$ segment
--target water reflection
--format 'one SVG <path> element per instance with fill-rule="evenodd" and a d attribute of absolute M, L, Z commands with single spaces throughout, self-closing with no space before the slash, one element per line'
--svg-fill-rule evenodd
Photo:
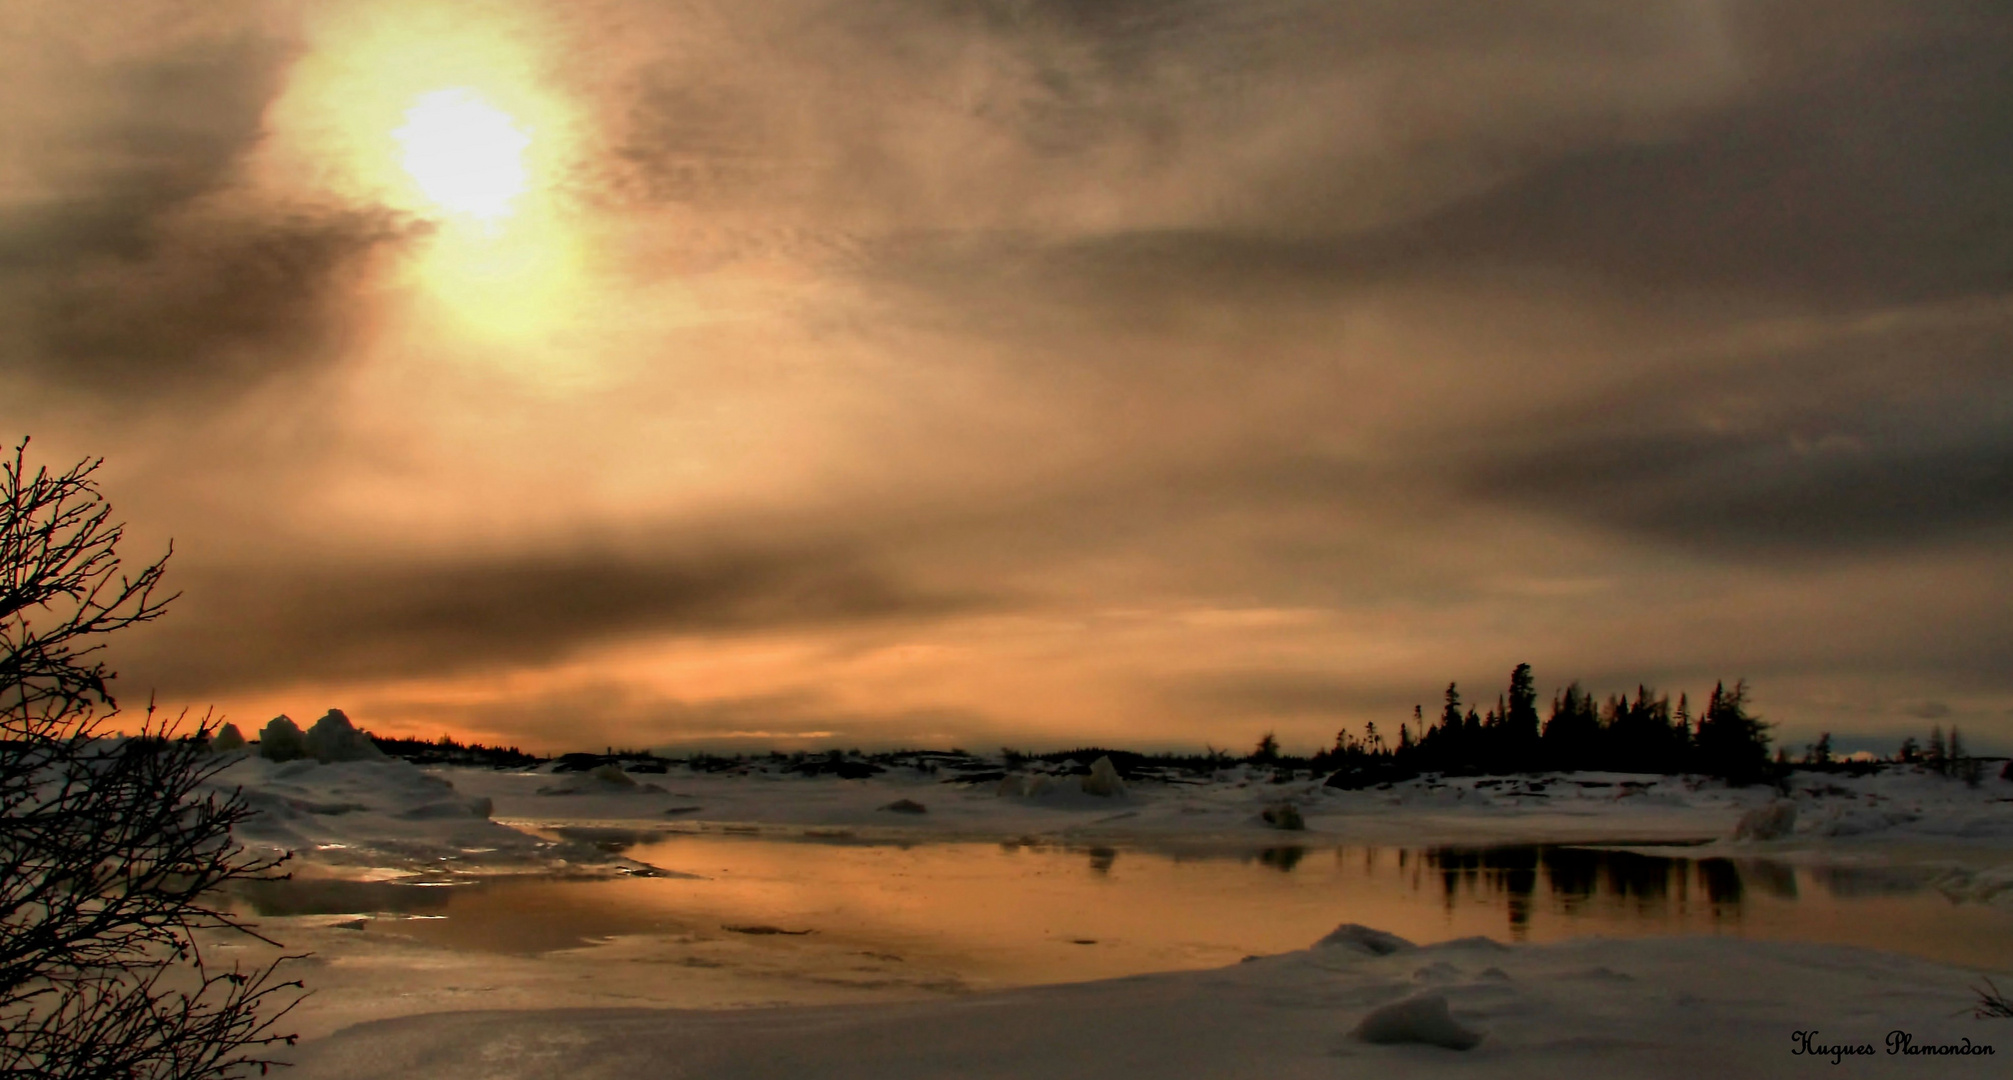
<path fill-rule="evenodd" d="M 1265 865 L 1271 866 L 1283 872 L 1291 872 L 1300 864 L 1307 852 L 1306 847 L 1296 846 L 1265 848 L 1260 853 L 1260 861 Z"/>
<path fill-rule="evenodd" d="M 1904 896 L 1918 893 L 1928 888 L 1933 876 L 1931 872 L 1919 867 L 1867 867 L 1821 866 L 1812 868 L 1809 875 L 1832 895 L 1847 897 Z"/>
<path fill-rule="evenodd" d="M 1744 897 L 1751 891 L 1787 901 L 1799 897 L 1795 868 L 1772 860 L 1695 859 L 1637 851 L 1569 846 L 1536 845 L 1481 848 L 1434 848 L 1419 853 L 1424 866 L 1436 873 L 1441 901 L 1449 910 L 1464 897 L 1493 897 L 1503 904 L 1511 937 L 1522 937 L 1540 901 L 1549 901 L 1568 914 L 1593 906 L 1631 909 L 1645 917 L 1702 911 L 1718 918 L 1738 918 Z M 1862 884 L 1862 874 L 1836 868 L 1812 874 L 1833 896 L 1904 895 L 1920 892 L 1927 886 L 1927 875 L 1900 871 L 1877 872 L 1878 887 Z"/>
<path fill-rule="evenodd" d="M 233 882 L 232 891 L 258 915 L 275 917 L 349 913 L 379 913 L 399 915 L 439 915 L 449 908 L 454 888 L 469 887 L 385 882 L 365 882 L 323 879 L 266 880 Z"/>
<path fill-rule="evenodd" d="M 529 953 L 643 938 L 699 943 L 731 938 L 721 927 L 774 926 L 813 932 L 761 947 L 852 950 L 847 955 L 929 958 L 1000 983 L 1060 981 L 1232 963 L 1246 955 L 1299 949 L 1343 922 L 1361 922 L 1422 942 L 1481 934 L 1512 941 L 1546 941 L 1575 936 L 1704 933 L 1862 945 L 1968 964 L 2013 964 L 2013 916 L 1986 905 L 1954 903 L 1933 887 L 1931 872 L 1912 868 L 1801 867 L 1773 860 L 1690 856 L 1685 848 L 1536 846 L 1422 848 L 1276 846 L 1237 852 L 1075 845 L 1028 837 L 1005 843 L 875 843 L 855 838 L 806 839 L 614 829 L 568 829 L 565 837 L 694 876 L 615 880 L 493 879 L 447 888 L 356 882 L 246 883 L 238 896 L 255 914 L 380 913 L 411 917 L 370 920 L 365 930 L 460 949 Z"/>

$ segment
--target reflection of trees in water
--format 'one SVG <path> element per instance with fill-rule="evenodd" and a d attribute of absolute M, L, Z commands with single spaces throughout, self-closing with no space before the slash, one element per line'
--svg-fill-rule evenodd
<path fill-rule="evenodd" d="M 1260 853 L 1260 861 L 1265 865 L 1274 867 L 1284 872 L 1291 872 L 1303 860 L 1307 849 L 1301 846 L 1286 846 L 1263 849 Z"/>
<path fill-rule="evenodd" d="M 1724 908 L 1731 912 L 1737 913 L 1743 894 L 1740 871 L 1731 860 L 1720 858 L 1700 860 L 1697 866 L 1698 878 L 1708 901 L 1716 910 Z"/>
<path fill-rule="evenodd" d="M 1629 908 L 1645 916 L 1683 915 L 1692 909 L 1696 896 L 1714 918 L 1738 918 L 1744 897 L 1751 893 L 1792 900 L 1798 897 L 1796 873 L 1789 865 L 1768 860 L 1686 859 L 1637 852 L 1561 846 L 1529 845 L 1485 848 L 1434 848 L 1419 853 L 1422 864 L 1439 877 L 1442 902 L 1451 911 L 1460 895 L 1498 897 L 1505 903 L 1512 937 L 1521 938 L 1528 929 L 1536 898 L 1550 898 L 1566 915 L 1580 914 L 1592 907 Z M 1879 884 L 1891 889 L 1898 885 L 1889 878 Z M 1400 868 L 1409 861 L 1401 855 Z"/>

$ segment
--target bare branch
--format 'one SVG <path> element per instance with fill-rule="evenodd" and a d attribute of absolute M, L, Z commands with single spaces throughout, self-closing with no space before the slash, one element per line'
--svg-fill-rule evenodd
<path fill-rule="evenodd" d="M 26 466 L 26 439 L 0 460 L 0 1077 L 216 1079 L 271 1065 L 257 1050 L 293 1040 L 272 1027 L 297 1001 L 301 985 L 277 975 L 287 956 L 254 970 L 213 971 L 204 962 L 196 935 L 209 931 L 237 932 L 271 943 L 217 902 L 218 889 L 235 881 L 276 879 L 282 860 L 254 856 L 233 840 L 232 830 L 253 813 L 240 792 L 221 793 L 210 783 L 231 759 L 209 752 L 212 719 L 157 721 L 151 703 L 136 737 L 108 738 L 103 723 L 118 712 L 101 655 L 107 635 L 158 618 L 175 596 L 160 594 L 168 554 L 132 575 L 122 573 L 116 547 L 124 536 L 94 482 L 99 460 L 87 460 L 59 473 Z"/>

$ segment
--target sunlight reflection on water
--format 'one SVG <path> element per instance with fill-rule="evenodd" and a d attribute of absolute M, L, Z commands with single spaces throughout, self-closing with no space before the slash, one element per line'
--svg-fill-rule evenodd
<path fill-rule="evenodd" d="M 640 836 L 604 830 L 573 835 L 649 864 L 701 876 L 594 880 L 494 878 L 429 889 L 407 884 L 297 881 L 249 889 L 245 898 L 260 915 L 354 912 L 445 918 L 373 920 L 369 930 L 460 950 L 534 955 L 622 939 L 697 941 L 732 934 L 772 935 L 778 948 L 840 948 L 870 956 L 904 956 L 949 966 L 1001 983 L 1054 982 L 1228 964 L 1245 957 L 1304 948 L 1343 922 L 1361 922 L 1423 943 L 1473 935 L 1538 942 L 1588 935 L 1720 934 L 1865 946 L 1977 967 L 2013 964 L 2013 915 L 1991 906 L 1955 903 L 1936 890 L 1927 868 L 1802 866 L 1760 859 L 1690 858 L 1680 846 L 1666 854 L 1567 846 L 1428 848 L 1277 846 L 1234 855 L 1033 842 L 900 844 L 693 834 Z"/>

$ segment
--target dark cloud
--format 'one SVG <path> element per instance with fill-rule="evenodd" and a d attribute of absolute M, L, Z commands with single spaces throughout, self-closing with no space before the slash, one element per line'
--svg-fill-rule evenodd
<path fill-rule="evenodd" d="M 28 297 L 35 310 L 28 363 L 41 377 L 117 400 L 167 395 L 179 402 L 185 392 L 233 392 L 271 376 L 327 363 L 352 312 L 343 310 L 339 284 L 376 249 L 409 233 L 386 214 L 335 212 L 265 220 L 202 223 L 197 235 L 168 239 L 140 258 L 86 264 L 46 274 Z"/>
<path fill-rule="evenodd" d="M 1995 149 L 2013 142 L 2013 72 L 2003 60 L 2013 48 L 2013 13 L 1970 8 L 1962 21 L 1930 14 L 1944 34 L 1907 33 L 1826 65 L 1773 72 L 1765 64 L 1752 91 L 1686 126 L 1681 135 L 1640 146 L 1622 142 L 1577 151 L 1495 189 L 1377 238 L 1373 249 L 1352 255 L 1388 272 L 1473 265 L 1538 267 L 1643 289 L 1766 290 L 1835 307 L 1904 303 L 2004 289 L 2013 276 L 2013 161 Z M 1812 10 L 1804 31 L 1821 33 L 1822 12 Z"/>
<path fill-rule="evenodd" d="M 263 138 L 262 114 L 280 84 L 290 53 L 270 42 L 247 36 L 183 46 L 168 54 L 95 66 L 81 54 L 70 59 L 78 71 L 88 73 L 89 95 L 64 119 L 62 131 L 47 134 L 59 144 L 44 149 L 56 172 L 40 177 L 47 191 L 0 218 L 0 272 L 60 269 L 91 258 L 144 259 L 154 250 L 162 220 L 229 185 L 241 157 Z"/>
<path fill-rule="evenodd" d="M 1527 164 L 1685 111 L 1734 81 L 1714 15 L 1691 3 L 1555 3 L 1512 10 L 1471 5 L 1270 0 L 1106 4 L 888 0 L 846 5 L 782 4 L 666 24 L 667 47 L 660 62 L 642 64 L 613 139 L 620 152 L 598 184 L 625 197 L 703 202 L 714 208 L 760 202 L 774 228 L 777 212 L 803 211 L 814 228 L 1022 227 L 1067 235 L 1165 228 L 1346 229 L 1402 218 L 1521 171 Z"/>
<path fill-rule="evenodd" d="M 0 385 L 58 388 L 156 414 L 115 428 L 24 396 L 6 402 L 50 442 L 112 455 L 137 532 L 175 535 L 208 562 L 175 568 L 186 598 L 127 655 L 127 682 L 201 700 L 319 682 L 381 693 L 384 716 L 621 742 L 747 731 L 952 729 L 1013 741 L 1017 685 L 1044 709 L 1153 736 L 1274 723 L 1294 739 L 1403 714 L 1467 671 L 1492 689 L 1519 659 L 1618 688 L 1722 666 L 1799 686 L 1801 716 L 1829 716 L 1820 683 L 1861 673 L 1888 703 L 2005 693 L 2002 538 L 2013 525 L 2013 315 L 2012 14 L 1998 3 L 1361 0 L 822 0 L 661 4 L 549 5 L 551 34 L 521 34 L 552 129 L 578 139 L 582 158 L 541 179 L 578 278 L 546 297 L 479 296 L 523 323 L 473 329 L 434 316 L 423 285 L 373 271 L 417 236 L 411 223 L 369 206 L 312 204 L 319 179 L 244 181 L 268 138 L 285 163 L 372 152 L 321 133 L 315 79 L 288 83 L 293 53 L 258 37 L 218 39 L 47 81 L 64 141 L 0 223 Z M 650 662 L 606 644 L 679 637 L 742 681 L 713 701 L 662 701 Z M 426 699 L 424 688 L 511 675 L 542 692 L 608 655 L 607 684 L 506 706 Z M 703 520 L 758 543 L 529 547 L 523 536 L 632 535 L 637 522 Z M 914 653 L 751 673 L 739 662 L 782 639 L 839 651 L 895 636 Z M 362 68 L 419 35 L 390 16 L 368 34 L 314 36 L 315 63 Z M 509 3 L 468 16 L 475 31 L 519 25 Z M 940 703 L 876 716 L 854 702 Z M 343 374 L 339 395 L 292 376 Z"/>
<path fill-rule="evenodd" d="M 645 554 L 607 550 L 575 550 L 496 556 L 473 554 L 435 561 L 324 562 L 292 567 L 193 567 L 173 575 L 184 595 L 171 616 L 133 654 L 134 677 L 172 694 L 209 694 L 319 679 L 445 675 L 555 661 L 581 648 L 643 635 L 720 634 L 936 617 L 996 602 L 975 592 L 934 591 L 907 584 L 851 551 L 801 546 L 714 554 Z"/>
<path fill-rule="evenodd" d="M 1725 360 L 1675 363 L 1613 389 L 1489 428 L 1465 449 L 1476 458 L 1464 490 L 1477 497 L 1523 504 L 1663 541 L 1729 554 L 1805 555 L 1942 542 L 2013 523 L 2013 394 L 2007 391 L 2004 356 L 2013 343 L 2013 323 L 2000 312 L 1952 316 L 1951 325 L 1878 330 Z"/>
<path fill-rule="evenodd" d="M 342 310 L 341 282 L 361 270 L 369 253 L 412 234 L 414 226 L 382 211 L 324 206 L 271 206 L 238 189 L 238 166 L 263 137 L 262 114 L 277 88 L 291 54 L 272 42 L 247 37 L 189 47 L 166 57 L 130 62 L 96 73 L 101 102 L 78 119 L 69 138 L 87 147 L 67 175 L 45 177 L 51 192 L 0 219 L 0 303 L 17 312 L 16 338 L 0 344 L 0 365 L 89 397 L 134 402 L 164 395 L 183 408 L 192 393 L 230 393 L 274 375 L 327 363 L 352 312 Z"/>
<path fill-rule="evenodd" d="M 1735 29 L 1756 67 L 1740 94 L 1677 111 L 1665 128 L 1643 136 L 1592 119 L 1514 151 L 1498 177 L 1411 218 L 1364 227 L 1355 223 L 1360 171 L 1331 167 L 1320 144 L 1306 144 L 1299 163 L 1310 175 L 1286 181 L 1298 196 L 1267 195 L 1275 208 L 1294 211 L 1269 229 L 1260 218 L 1229 228 L 1202 220 L 1094 235 L 1050 254 L 1107 280 L 1134 276 L 1178 290 L 1317 287 L 1329 292 L 1474 275 L 1493 280 L 1522 271 L 1535 289 L 1574 283 L 1663 302 L 1703 292 L 1750 307 L 1763 298 L 1802 308 L 1848 309 L 1930 301 L 2004 290 L 2013 278 L 2013 160 L 1996 149 L 2013 142 L 2013 14 L 1968 5 L 1888 26 L 1879 40 L 1848 34 L 1820 63 L 1827 13 L 1806 7 L 1801 22 Z M 1393 146 L 1394 168 L 1431 171 L 1424 151 Z M 1301 211 L 1325 201 L 1335 208 L 1327 224 Z M 1478 148 L 1492 136 L 1473 131 Z"/>

